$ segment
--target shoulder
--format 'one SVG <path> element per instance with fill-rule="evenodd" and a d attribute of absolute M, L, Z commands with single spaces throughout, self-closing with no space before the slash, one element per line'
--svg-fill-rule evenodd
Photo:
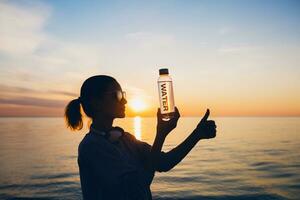
<path fill-rule="evenodd" d="M 105 142 L 103 137 L 101 136 L 97 136 L 99 135 L 91 134 L 90 132 L 88 133 L 87 133 L 79 144 L 78 149 L 79 152 L 83 152 L 87 151 L 95 146 L 104 146 L 101 144 Z"/>
<path fill-rule="evenodd" d="M 138 143 L 143 142 L 139 140 L 134 136 L 134 135 L 130 133 L 125 131 L 123 134 L 123 139 L 129 141 L 129 142 L 137 144 Z"/>
<path fill-rule="evenodd" d="M 80 144 L 80 146 L 85 146 L 90 144 L 96 142 L 95 137 L 94 135 L 89 132 L 88 132 L 81 141 Z"/>
<path fill-rule="evenodd" d="M 123 137 L 133 145 L 138 147 L 138 149 L 143 150 L 147 150 L 151 149 L 152 146 L 146 142 L 142 141 L 138 139 L 133 135 L 127 132 L 124 132 L 124 133 Z"/>
<path fill-rule="evenodd" d="M 128 132 L 124 131 L 123 133 L 123 137 L 127 139 L 134 140 L 136 140 L 136 137 Z"/>

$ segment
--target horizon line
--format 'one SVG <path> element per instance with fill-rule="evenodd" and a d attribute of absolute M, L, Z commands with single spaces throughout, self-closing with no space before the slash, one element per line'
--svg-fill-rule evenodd
<path fill-rule="evenodd" d="M 209 116 L 213 118 L 215 117 L 226 118 L 236 118 L 243 117 L 252 118 L 250 117 L 257 118 L 295 118 L 299 118 L 300 116 L 300 115 L 285 115 L 281 116 L 277 115 L 271 116 L 273 115 L 222 115 L 224 116 L 221 115 L 217 116 Z M 64 116 L 0 116 L 0 118 L 64 118 Z M 135 116 L 130 116 L 122 118 L 114 118 L 116 119 L 133 118 L 137 117 L 146 118 L 156 118 L 156 116 L 141 116 L 137 115 Z M 202 117 L 204 116 L 200 116 L 190 115 L 188 116 L 182 116 L 179 118 L 189 118 Z M 85 119 L 89 119 L 86 117 L 82 118 Z"/>

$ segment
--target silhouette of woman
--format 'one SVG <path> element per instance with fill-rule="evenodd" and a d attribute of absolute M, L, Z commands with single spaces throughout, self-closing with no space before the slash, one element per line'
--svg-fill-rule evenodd
<path fill-rule="evenodd" d="M 199 140 L 213 138 L 216 136 L 216 127 L 215 122 L 211 120 L 207 120 L 209 113 L 209 109 L 191 134 L 180 144 L 169 152 L 163 152 L 162 147 L 166 137 L 176 126 L 180 115 L 177 107 L 172 119 L 168 121 L 163 121 L 159 108 L 157 112 L 157 119 L 156 136 L 153 145 L 138 140 L 132 135 L 124 130 L 120 127 L 112 127 L 114 118 L 125 118 L 125 111 L 126 97 L 119 83 L 112 77 L 104 75 L 99 75 L 88 78 L 82 85 L 79 98 L 73 100 L 66 106 L 65 113 L 65 117 L 67 125 L 71 130 L 78 130 L 82 129 L 83 125 L 81 110 L 81 105 L 84 112 L 91 120 L 90 130 L 81 141 L 78 148 L 78 161 L 83 199 L 86 200 L 114 199 L 131 200 L 137 200 L 152 199 L 150 187 L 156 171 L 161 172 L 166 172 L 170 170 L 175 166 L 186 156 Z"/>

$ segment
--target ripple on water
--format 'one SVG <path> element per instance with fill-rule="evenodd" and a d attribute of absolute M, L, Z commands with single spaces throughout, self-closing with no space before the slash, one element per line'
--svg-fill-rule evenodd
<path fill-rule="evenodd" d="M 282 155 L 287 153 L 287 150 L 281 149 L 266 149 L 261 151 L 264 152 L 266 154 L 273 156 L 277 156 Z"/>
<path fill-rule="evenodd" d="M 80 175 L 77 173 L 62 173 L 60 174 L 56 174 L 52 175 L 54 174 L 37 175 L 33 175 L 32 174 L 31 179 L 55 179 L 66 178 L 78 176 Z"/>
<path fill-rule="evenodd" d="M 267 170 L 267 171 L 283 167 L 278 163 L 274 162 L 256 162 L 249 165 L 255 168 L 253 169 L 259 170 L 263 170 L 261 171 Z"/>
<path fill-rule="evenodd" d="M 77 184 L 77 182 L 69 181 L 57 181 L 53 182 L 44 183 L 28 184 L 15 184 L 1 185 L 0 187 L 1 191 L 3 189 L 11 189 L 9 188 L 16 189 L 38 189 L 47 188 L 53 186 L 57 187 L 58 186 L 64 186 Z"/>
<path fill-rule="evenodd" d="M 64 199 L 68 200 L 69 199 L 80 199 L 81 197 L 81 192 L 80 185 L 78 182 L 70 181 L 63 181 L 59 182 L 57 181 L 53 181 L 48 183 L 24 184 L 19 184 L 1 185 L 0 189 L 3 194 L 2 197 L 0 194 L 0 199 L 6 200 L 19 199 L 37 199 L 50 200 L 62 199 L 62 196 L 64 196 L 63 200 Z M 10 194 L 4 194 L 6 190 L 10 190 Z"/>
<path fill-rule="evenodd" d="M 187 196 L 182 198 L 180 197 L 170 197 L 170 195 L 167 196 L 169 197 L 157 196 L 153 196 L 153 199 L 160 200 L 287 200 L 287 198 L 274 194 L 252 194 L 246 195 L 248 194 L 244 195 L 231 195 L 213 196 L 209 196 L 195 195 Z"/>
<path fill-rule="evenodd" d="M 185 177 L 179 176 L 181 177 L 177 176 L 164 176 L 162 177 L 156 177 L 157 181 L 160 181 L 170 183 L 187 182 L 199 182 L 200 180 L 203 181 L 206 179 L 203 175 L 203 177 L 201 176 Z"/>
<path fill-rule="evenodd" d="M 297 172 L 297 165 L 287 165 L 281 164 L 274 162 L 256 162 L 252 164 L 249 165 L 255 168 L 251 169 L 264 172 L 264 174 L 257 175 L 259 176 L 257 177 L 268 178 L 288 178 L 292 180 L 293 178 L 297 178 L 299 175 Z"/>
<path fill-rule="evenodd" d="M 285 172 L 287 173 L 281 172 L 274 172 L 270 174 L 266 174 L 260 175 L 257 177 L 266 178 L 292 178 L 297 176 L 297 174 L 293 173 Z"/>

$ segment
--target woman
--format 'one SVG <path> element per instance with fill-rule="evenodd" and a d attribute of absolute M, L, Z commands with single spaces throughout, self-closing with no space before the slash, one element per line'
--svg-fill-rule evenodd
<path fill-rule="evenodd" d="M 191 134 L 180 144 L 169 152 L 163 152 L 162 147 L 166 137 L 176 126 L 180 115 L 177 108 L 172 119 L 168 121 L 163 121 L 159 108 L 157 112 L 157 123 L 156 136 L 152 146 L 144 142 L 138 140 L 132 135 L 120 127 L 112 127 L 114 118 L 124 118 L 126 100 L 125 95 L 119 83 L 112 77 L 104 75 L 99 75 L 88 78 L 83 84 L 81 88 L 80 97 L 71 101 L 67 106 L 65 110 L 65 117 L 67 126 L 73 130 L 80 130 L 83 126 L 82 116 L 80 104 L 84 112 L 92 120 L 89 133 L 87 133 L 79 145 L 78 150 L 78 161 L 83 198 L 86 200 L 115 199 L 142 200 L 147 199 L 152 199 L 150 185 L 154 177 L 154 172 L 165 172 L 170 170 L 180 162 L 196 144 L 199 140 L 213 138 L 216 136 L 216 126 L 214 121 L 207 120 L 209 113 L 209 109 L 203 118 Z"/>

